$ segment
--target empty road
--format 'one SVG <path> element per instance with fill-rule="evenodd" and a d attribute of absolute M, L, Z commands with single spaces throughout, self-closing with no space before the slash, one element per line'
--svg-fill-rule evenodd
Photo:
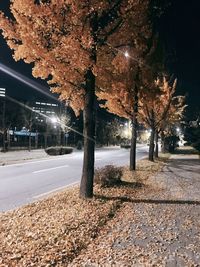
<path fill-rule="evenodd" d="M 80 182 L 82 168 L 83 152 L 75 152 L 68 155 L 58 156 L 46 159 L 34 160 L 10 165 L 0 166 L 0 212 L 10 210 L 28 203 L 30 203 L 55 191 L 60 190 L 63 188 Z M 127 165 L 129 164 L 129 150 L 117 148 L 105 148 L 96 150 L 95 167 L 102 167 L 109 164 L 120 166 Z M 147 146 L 139 146 L 137 149 L 137 160 L 147 156 Z"/>

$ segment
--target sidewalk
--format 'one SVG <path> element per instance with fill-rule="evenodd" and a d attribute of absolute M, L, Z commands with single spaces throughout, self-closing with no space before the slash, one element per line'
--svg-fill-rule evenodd
<path fill-rule="evenodd" d="M 102 232 L 100 236 L 77 258 L 69 266 L 106 267 L 132 267 L 154 267 L 195 267 L 200 266 L 200 193 L 200 164 L 199 155 L 188 154 L 182 154 L 172 155 L 163 171 L 151 179 L 136 199 L 130 199 L 130 202 L 125 203 L 117 215 Z"/>
<path fill-rule="evenodd" d="M 25 150 L 21 150 L 4 152 L 0 152 L 0 166 L 10 164 L 21 162 L 26 160 L 39 159 L 43 158 L 47 158 L 49 157 L 44 150 L 45 149 L 38 149 L 36 150 L 30 150 L 32 151 Z"/>

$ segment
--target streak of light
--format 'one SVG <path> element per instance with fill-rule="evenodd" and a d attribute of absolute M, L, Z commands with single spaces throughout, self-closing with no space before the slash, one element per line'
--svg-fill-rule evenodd
<path fill-rule="evenodd" d="M 17 100 L 12 98 L 13 97 L 7 96 L 6 97 L 7 99 L 23 107 L 24 107 L 32 112 L 33 112 L 41 116 L 47 120 L 51 121 L 52 119 L 52 117 L 51 117 L 36 110 L 35 110 L 31 107 Z M 77 133 L 77 134 L 82 136 L 87 139 L 92 141 L 95 142 L 95 139 L 91 138 L 86 135 L 85 135 L 71 127 L 66 125 L 59 120 L 58 119 L 57 124 L 58 124 L 62 127 L 70 131 Z"/>
<path fill-rule="evenodd" d="M 54 100 L 58 102 L 59 101 L 54 95 L 47 92 L 46 91 L 47 87 L 41 85 L 27 77 L 12 69 L 1 63 L 0 64 L 0 71 L 1 71 L 23 83 L 39 92 L 48 97 L 53 99 Z"/>

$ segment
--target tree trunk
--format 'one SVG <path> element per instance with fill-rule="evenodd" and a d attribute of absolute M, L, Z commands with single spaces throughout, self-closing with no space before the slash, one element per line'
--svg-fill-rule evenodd
<path fill-rule="evenodd" d="M 44 135 L 44 148 L 46 149 L 48 144 L 47 143 L 48 135 L 47 137 L 47 132 L 45 132 Z"/>
<path fill-rule="evenodd" d="M 38 147 L 38 133 L 36 129 L 35 143 L 35 149 L 39 148 Z"/>
<path fill-rule="evenodd" d="M 10 148 L 10 131 L 8 127 L 7 132 L 7 149 L 9 152 Z"/>
<path fill-rule="evenodd" d="M 2 151 L 5 152 L 6 152 L 6 134 L 5 119 L 5 115 L 6 103 L 4 98 L 3 103 L 3 113 L 2 120 L 3 132 L 3 136 L 1 137 L 3 137 L 2 141 L 3 141 L 2 147 Z"/>
<path fill-rule="evenodd" d="M 95 142 L 94 138 L 95 134 L 95 114 L 94 110 L 95 92 L 95 77 L 90 69 L 87 73 L 86 76 L 86 92 L 85 97 L 84 118 L 84 155 L 83 164 L 82 177 L 80 187 L 80 197 L 85 198 L 92 198 L 93 196 L 93 187 L 94 165 L 94 156 Z"/>
<path fill-rule="evenodd" d="M 155 130 L 156 129 L 152 128 L 150 139 L 149 152 L 149 159 L 150 161 L 154 161 L 154 144 L 155 134 Z"/>
<path fill-rule="evenodd" d="M 161 151 L 162 153 L 166 153 L 166 146 L 165 141 L 165 137 L 163 132 L 161 132 Z"/>
<path fill-rule="evenodd" d="M 130 171 L 136 170 L 136 150 L 137 134 L 137 120 L 134 115 L 134 117 L 132 121 L 132 130 L 131 141 L 130 158 Z"/>
<path fill-rule="evenodd" d="M 131 171 L 136 170 L 136 152 L 137 134 L 137 125 L 138 105 L 138 86 L 139 85 L 135 84 L 134 91 L 134 97 L 133 102 L 134 100 L 133 106 L 134 104 L 133 109 L 132 128 L 131 143 L 130 158 L 130 169 Z M 138 82 L 139 80 L 139 67 L 137 72 L 136 79 Z"/>
<path fill-rule="evenodd" d="M 60 146 L 62 145 L 61 139 L 63 137 L 61 136 L 62 134 L 61 130 L 62 132 L 60 125 L 58 127 L 58 133 L 57 137 L 58 135 L 58 140 L 57 145 Z"/>
<path fill-rule="evenodd" d="M 31 129 L 30 129 L 28 141 L 28 151 L 31 151 L 31 145 L 32 147 L 31 140 Z"/>
<path fill-rule="evenodd" d="M 155 157 L 158 158 L 159 157 L 158 154 L 159 150 L 158 145 L 158 132 L 156 129 L 155 134 Z"/>

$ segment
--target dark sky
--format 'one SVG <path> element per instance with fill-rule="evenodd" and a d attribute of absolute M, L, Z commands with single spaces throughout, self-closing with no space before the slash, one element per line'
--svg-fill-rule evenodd
<path fill-rule="evenodd" d="M 32 68 L 31 64 L 26 64 L 22 61 L 16 62 L 12 57 L 12 53 L 2 36 L 0 34 L 0 65 L 1 63 L 19 73 L 32 80 L 33 82 L 38 84 L 38 88 L 45 92 L 45 95 L 36 90 L 28 86 L 14 78 L 6 74 L 0 70 L 0 87 L 6 88 L 6 91 L 9 96 L 20 99 L 25 100 L 33 101 L 37 100 L 52 101 L 52 93 L 49 92 L 48 86 L 46 82 L 40 79 L 36 79 L 32 76 L 31 71 L 32 73 Z M 0 2 L 0 10 L 4 11 L 7 16 L 10 16 L 9 7 L 10 0 L 4 0 Z M 49 93 L 50 97 L 47 96 Z"/>
<path fill-rule="evenodd" d="M 168 63 L 171 74 L 172 72 L 178 79 L 178 94 L 187 94 L 187 99 L 188 109 L 191 113 L 196 111 L 194 110 L 200 110 L 200 73 L 199 75 L 200 67 L 200 0 L 192 0 L 188 1 L 180 0 L 173 0 L 171 5 L 168 9 L 166 13 L 163 17 L 160 24 L 160 33 L 165 42 L 167 50 L 169 54 L 169 58 Z"/>
<path fill-rule="evenodd" d="M 188 111 L 192 112 L 196 110 L 200 109 L 200 73 L 199 75 L 200 67 L 200 0 L 192 0 L 188 1 L 184 0 L 172 0 L 172 3 L 165 14 L 159 22 L 160 34 L 166 45 L 166 48 L 168 52 L 168 64 L 170 72 L 174 74 L 178 79 L 178 94 L 187 94 L 187 103 L 189 106 Z M 0 71 L 0 87 L 6 87 L 10 95 L 11 94 L 15 97 L 21 96 L 29 98 L 32 97 L 33 99 L 42 95 L 37 93 L 32 89 L 25 86 L 21 83 L 5 74 Z M 25 64 L 22 62 L 15 63 L 13 59 L 10 51 L 2 38 L 0 36 L 0 62 L 31 78 L 31 65 Z M 5 10 L 9 5 L 9 0 L 0 1 L 0 9 L 5 11 Z M 38 80 L 42 85 L 46 86 L 46 82 Z M 37 81 L 36 79 L 32 78 L 32 79 Z"/>

